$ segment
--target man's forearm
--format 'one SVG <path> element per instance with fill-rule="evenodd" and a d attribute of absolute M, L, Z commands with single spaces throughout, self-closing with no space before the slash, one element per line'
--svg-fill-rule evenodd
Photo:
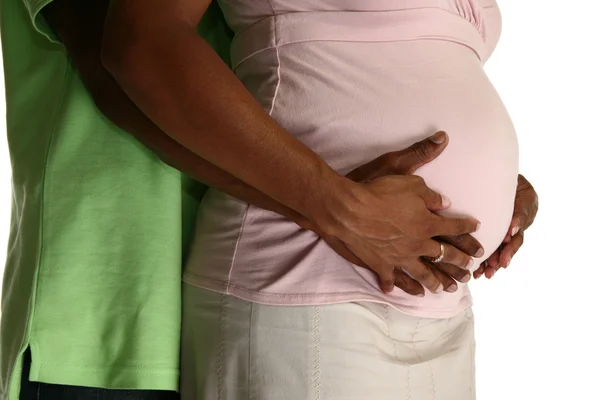
<path fill-rule="evenodd" d="M 311 150 L 283 129 L 268 115 L 204 40 L 196 34 L 192 26 L 195 22 L 186 23 L 173 18 L 163 17 L 184 6 L 179 2 L 177 8 L 167 2 L 134 0 L 126 2 L 117 2 L 109 8 L 105 34 L 105 64 L 127 94 L 162 130 L 195 153 L 283 204 L 312 219 L 331 208 L 331 202 L 341 203 L 340 195 L 349 184 Z"/>
<path fill-rule="evenodd" d="M 195 179 L 241 200 L 262 208 L 276 212 L 289 218 L 305 228 L 312 228 L 305 217 L 246 184 L 232 175 L 208 162 L 186 148 L 161 131 L 154 123 L 141 112 L 122 90 L 106 70 L 89 78 L 82 73 L 84 83 L 93 81 L 94 85 L 87 85 L 91 92 L 100 111 L 111 121 L 124 130 L 132 134 L 147 147 L 158 155 L 163 161 Z M 98 53 L 98 63 L 100 58 Z"/>
<path fill-rule="evenodd" d="M 262 208 L 276 212 L 291 219 L 307 229 L 313 228 L 307 219 L 255 189 L 223 170 L 213 165 L 192 152 L 160 130 L 129 98 L 101 63 L 101 42 L 104 20 L 101 6 L 79 12 L 68 0 L 58 0 L 45 10 L 44 15 L 66 47 L 86 87 L 91 94 L 99 110 L 116 125 L 134 136 L 147 147 L 158 155 L 164 162 L 197 180 L 207 184 L 241 200 Z M 84 38 L 83 45 L 77 44 Z M 91 7 L 88 3 L 85 7 Z"/>

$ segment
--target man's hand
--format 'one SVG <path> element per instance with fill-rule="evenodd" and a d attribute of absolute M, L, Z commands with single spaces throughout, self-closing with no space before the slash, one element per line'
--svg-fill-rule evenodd
<path fill-rule="evenodd" d="M 521 175 L 519 175 L 513 217 L 509 227 L 508 232 L 503 242 L 495 252 L 485 261 L 481 265 L 473 274 L 476 280 L 484 274 L 489 280 L 501 267 L 506 268 L 510 263 L 513 257 L 522 245 L 524 241 L 524 231 L 531 226 L 535 219 L 538 209 L 538 197 L 536 192 L 532 185 Z"/>
<path fill-rule="evenodd" d="M 447 133 L 439 132 L 434 135 L 416 143 L 404 150 L 388 153 L 350 172 L 347 177 L 356 182 L 370 182 L 381 177 L 391 175 L 410 175 L 423 165 L 436 159 L 447 147 L 448 141 Z M 469 271 L 452 264 L 444 262 L 437 264 L 428 263 L 424 260 L 433 271 L 441 282 L 445 291 L 452 292 L 457 290 L 456 281 L 467 282 L 471 277 Z M 452 245 L 470 256 L 480 256 L 484 250 L 480 243 L 472 236 L 468 234 L 452 237 L 444 237 L 439 240 Z M 401 269 L 395 269 L 395 286 L 412 295 L 423 296 L 424 292 L 423 286 Z M 336 238 L 320 233 L 323 239 L 340 255 L 354 264 L 367 268 L 366 264 L 352 253 L 344 243 Z"/>
<path fill-rule="evenodd" d="M 409 275 L 420 274 L 422 269 L 426 269 L 425 273 L 431 279 L 437 279 L 441 286 L 432 290 L 445 290 L 451 293 L 457 289 L 456 281 L 467 282 L 470 278 L 470 274 L 467 268 L 471 262 L 470 256 L 480 255 L 483 250 L 480 244 L 466 231 L 464 234 L 442 240 L 448 243 L 444 263 L 432 264 L 423 257 L 416 257 L 412 265 L 413 271 L 401 265 L 392 270 L 393 282 L 386 287 L 386 280 L 376 268 L 371 268 L 380 275 L 380 283 L 383 291 L 388 291 L 395 286 L 413 295 L 424 295 L 424 290 L 422 285 Z M 438 157 L 448 145 L 448 136 L 443 132 L 439 132 L 433 136 L 416 143 L 405 150 L 388 153 L 350 172 L 347 177 L 354 181 L 368 184 L 377 182 L 383 177 L 402 176 L 411 188 L 406 188 L 405 192 L 412 190 L 424 190 L 424 193 L 431 193 L 418 177 L 408 177 L 420 167 Z M 326 234 L 320 233 L 329 245 L 341 255 L 355 264 L 367 267 L 365 263 L 351 253 L 348 246 L 340 240 Z M 428 238 L 424 240 L 416 237 L 406 237 L 402 239 L 409 242 L 409 246 L 425 246 L 430 245 L 434 246 L 432 258 L 439 255 L 439 244 Z M 419 201 L 426 218 L 435 217 L 424 205 L 422 198 L 414 203 L 419 208 Z M 434 204 L 430 204 L 430 209 L 434 211 L 446 208 L 449 204 L 443 205 L 441 200 Z M 408 201 L 400 201 L 401 207 L 394 207 L 400 210 L 406 210 L 410 208 Z M 470 221 L 473 231 L 477 225 L 477 221 Z M 439 198 L 438 194 L 433 194 L 433 198 Z M 421 223 L 415 223 L 416 227 Z"/>

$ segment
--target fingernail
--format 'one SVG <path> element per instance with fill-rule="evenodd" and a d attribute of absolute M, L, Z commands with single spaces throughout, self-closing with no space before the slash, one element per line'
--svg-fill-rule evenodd
<path fill-rule="evenodd" d="M 453 283 L 454 284 L 452 284 L 447 288 L 447 292 L 454 293 L 458 288 L 458 286 L 457 285 Z"/>
<path fill-rule="evenodd" d="M 511 234 L 511 236 L 515 236 L 519 231 L 520 228 L 518 226 L 514 226 L 516 227 L 513 227 Z"/>
<path fill-rule="evenodd" d="M 463 283 L 467 283 L 471 279 L 471 275 L 469 274 L 467 274 L 459 281 Z"/>
<path fill-rule="evenodd" d="M 476 227 L 475 232 L 479 231 L 479 230 L 481 226 L 481 222 L 478 222 L 477 226 Z"/>
<path fill-rule="evenodd" d="M 474 260 L 471 258 L 470 257 L 468 264 L 467 263 L 467 268 L 470 269 L 472 268 L 474 264 Z"/>
<path fill-rule="evenodd" d="M 451 201 L 450 200 L 447 196 L 443 195 L 441 195 L 442 199 L 442 206 L 446 208 L 450 206 L 451 205 Z"/>
<path fill-rule="evenodd" d="M 480 274 L 476 276 L 474 276 L 474 280 L 475 278 L 476 280 L 480 278 L 482 275 Z"/>
<path fill-rule="evenodd" d="M 479 258 L 483 256 L 485 252 L 483 248 L 479 248 L 475 255 L 478 259 Z"/>
<path fill-rule="evenodd" d="M 415 295 L 418 297 L 423 297 L 426 295 L 423 293 L 419 293 Z"/>
<path fill-rule="evenodd" d="M 495 275 L 496 271 L 495 269 L 493 270 L 492 271 L 488 279 L 490 279 Z"/>
<path fill-rule="evenodd" d="M 507 261 L 507 263 L 505 267 L 506 268 L 509 266 L 512 259 L 510 256 Z"/>
<path fill-rule="evenodd" d="M 444 289 L 442 284 L 440 282 L 440 285 L 434 290 L 434 294 L 435 292 L 436 294 L 442 292 Z"/>
<path fill-rule="evenodd" d="M 441 144 L 445 142 L 446 140 L 446 134 L 443 132 L 439 132 L 434 135 L 430 137 L 430 140 L 435 143 L 437 144 Z"/>

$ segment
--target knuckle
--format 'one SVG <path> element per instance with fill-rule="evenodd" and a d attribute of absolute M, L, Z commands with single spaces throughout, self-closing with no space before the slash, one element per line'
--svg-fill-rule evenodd
<path fill-rule="evenodd" d="M 464 270 L 456 270 L 452 275 L 452 277 L 458 281 L 463 281 L 465 277 L 469 274 L 469 272 Z"/>
<path fill-rule="evenodd" d="M 473 250 L 475 248 L 465 235 L 459 235 L 455 236 L 442 236 L 441 239 L 450 245 L 455 247 L 460 250 L 469 251 Z M 477 251 L 476 249 L 473 251 Z"/>
<path fill-rule="evenodd" d="M 406 175 L 406 179 L 407 179 L 409 184 L 414 188 L 419 189 L 421 189 L 426 186 L 424 179 L 421 176 L 417 175 Z"/>
<path fill-rule="evenodd" d="M 434 245 L 432 249 L 431 240 L 431 238 L 427 238 L 426 241 L 421 242 L 420 245 L 419 252 L 421 256 L 428 257 L 432 257 L 437 258 L 440 254 L 440 247 L 439 245 L 435 246 Z"/>
<path fill-rule="evenodd" d="M 463 268 L 467 261 L 465 261 L 466 256 L 462 252 L 458 251 L 452 246 L 446 246 L 445 253 L 445 260 L 443 261 L 456 267 Z"/>
<path fill-rule="evenodd" d="M 417 159 L 421 161 L 426 161 L 430 155 L 430 149 L 426 142 L 421 141 L 416 143 L 411 146 L 413 152 Z"/>
<path fill-rule="evenodd" d="M 432 291 L 436 290 L 439 286 L 441 283 L 443 287 L 443 283 L 432 273 L 427 280 L 424 281 L 423 285 L 427 287 L 428 289 Z"/>
<path fill-rule="evenodd" d="M 430 280 L 431 273 L 427 271 L 419 270 L 420 271 L 416 271 L 413 275 L 414 277 L 417 281 L 425 283 L 429 280 Z"/>
<path fill-rule="evenodd" d="M 424 244 L 418 241 L 410 241 L 412 242 L 408 243 L 407 248 L 410 254 L 416 256 L 420 256 L 424 254 Z"/>
<path fill-rule="evenodd" d="M 452 260 L 454 265 L 460 268 L 465 269 L 467 268 L 469 263 L 471 259 L 471 257 L 459 251 L 455 251 L 457 252 L 452 252 Z"/>
<path fill-rule="evenodd" d="M 426 238 L 430 238 L 434 236 L 435 236 L 436 230 L 436 225 L 433 220 L 427 220 L 420 224 L 417 233 L 420 237 Z M 421 250 L 426 250 L 425 246 L 422 244 Z"/>
<path fill-rule="evenodd" d="M 446 274 L 444 273 L 437 273 L 435 275 L 439 281 L 443 284 L 444 287 L 446 287 L 450 285 L 454 282 L 452 278 Z"/>
<path fill-rule="evenodd" d="M 465 248 L 465 250 L 469 256 L 475 256 L 479 250 L 480 248 L 480 246 L 476 243 L 473 241 L 469 241 L 467 245 L 463 247 Z"/>
<path fill-rule="evenodd" d="M 471 257 L 463 253 L 461 253 L 461 264 L 462 268 L 466 270 L 467 269 L 470 267 L 470 263 L 471 263 L 472 259 Z"/>
<path fill-rule="evenodd" d="M 475 239 L 469 235 L 461 234 L 462 235 L 455 236 L 450 239 L 449 243 L 456 247 L 458 249 L 466 253 L 471 256 L 475 254 L 479 250 L 479 246 Z"/>
<path fill-rule="evenodd" d="M 426 185 L 425 182 L 424 178 L 418 175 L 411 175 L 412 178 L 414 182 L 414 184 L 424 186 Z"/>
<path fill-rule="evenodd" d="M 437 281 L 437 279 L 434 274 L 429 268 L 424 265 L 420 265 L 418 269 L 417 267 L 414 272 L 412 274 L 415 279 L 420 282 L 421 282 L 427 286 Z"/>
<path fill-rule="evenodd" d="M 448 263 L 441 263 L 439 266 L 441 271 L 442 271 L 449 276 L 453 278 L 455 278 L 461 275 L 464 271 L 463 271 Z"/>
<path fill-rule="evenodd" d="M 471 227 L 471 223 L 468 220 L 464 219 L 457 219 L 455 224 L 454 224 L 456 231 L 455 231 L 457 235 L 459 235 L 467 233 L 474 231 L 474 228 Z"/>

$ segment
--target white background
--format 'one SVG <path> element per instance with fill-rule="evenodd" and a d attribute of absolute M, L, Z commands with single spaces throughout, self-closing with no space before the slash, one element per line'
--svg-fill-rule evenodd
<path fill-rule="evenodd" d="M 600 110 L 600 4 L 594 0 L 499 0 L 504 16 L 504 33 L 496 52 L 488 64 L 488 72 L 510 111 L 519 135 L 521 154 L 521 172 L 536 186 L 540 199 L 540 210 L 534 226 L 527 231 L 525 244 L 508 269 L 500 272 L 490 281 L 478 280 L 472 285 L 476 303 L 478 400 L 600 399 L 599 382 L 600 333 L 598 292 L 600 275 L 600 199 L 598 190 L 600 167 L 600 129 L 598 125 Z M 10 172 L 5 140 L 0 140 L 0 243 L 7 243 L 10 211 Z M 0 244 L 0 261 L 5 258 L 5 246 Z M 2 98 L 0 113 L 4 116 L 4 102 Z M 2 118 L 0 130 L 5 132 L 5 122 Z"/>

